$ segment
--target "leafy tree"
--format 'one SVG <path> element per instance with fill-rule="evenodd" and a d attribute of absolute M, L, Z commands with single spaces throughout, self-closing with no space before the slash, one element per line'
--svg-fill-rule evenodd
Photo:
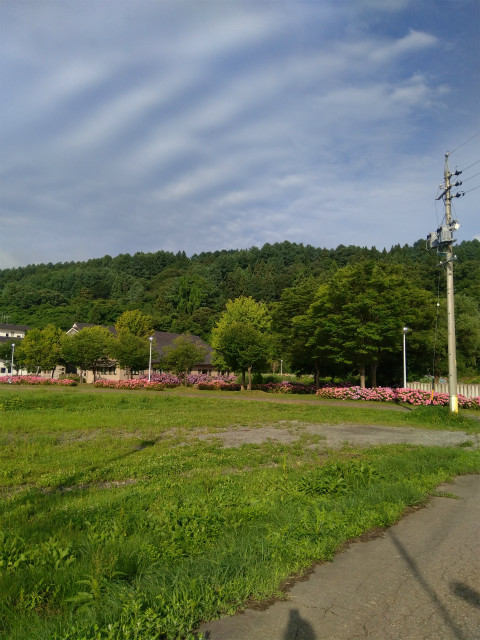
<path fill-rule="evenodd" d="M 151 316 L 143 313 L 139 310 L 131 310 L 129 311 L 125 311 L 117 320 L 115 327 L 116 331 L 119 333 L 126 331 L 136 336 L 147 338 L 153 334 L 153 322 Z"/>
<path fill-rule="evenodd" d="M 376 375 L 378 366 L 387 353 L 401 353 L 402 327 L 406 325 L 419 332 L 431 326 L 433 307 L 431 294 L 418 287 L 400 265 L 394 265 L 368 260 L 351 264 L 338 270 L 327 284 L 321 286 L 309 311 L 310 318 L 315 324 L 315 330 L 309 342 L 312 346 L 322 348 L 334 362 L 349 365 L 354 364 L 358 367 L 361 387 L 365 387 L 366 369 L 370 368 L 372 386 L 376 386 Z"/>
<path fill-rule="evenodd" d="M 116 359 L 120 367 L 128 369 L 131 379 L 133 370 L 143 370 L 148 366 L 150 357 L 150 344 L 148 339 L 134 334 L 126 330 L 122 330 L 115 335 L 112 344 L 112 351 L 111 355 Z M 153 349 L 152 343 L 152 354 L 158 355 Z"/>
<path fill-rule="evenodd" d="M 246 371 L 248 373 L 248 390 L 251 390 L 252 378 L 252 370 L 263 371 L 268 367 L 268 358 L 271 347 L 271 341 L 268 335 L 251 325 L 236 321 L 225 326 L 222 331 L 217 334 L 214 344 L 216 349 L 221 355 L 223 361 L 229 369 L 242 374 L 242 389 L 245 388 Z"/>
<path fill-rule="evenodd" d="M 457 357 L 457 371 L 460 376 L 464 375 L 468 376 L 478 374 L 480 367 L 480 313 L 479 306 L 476 300 L 462 294 L 456 294 L 455 299 L 456 349 Z M 429 357 L 423 372 L 430 371 L 435 378 L 448 375 L 448 343 L 447 310 L 446 299 L 442 298 L 439 303 L 438 314 L 435 325 L 430 334 L 425 350 Z M 415 339 L 414 333 L 408 343 Z M 419 367 L 414 359 L 415 366 Z"/>
<path fill-rule="evenodd" d="M 107 328 L 98 326 L 86 327 L 73 336 L 63 335 L 61 341 L 61 347 L 62 355 L 64 360 L 73 364 L 83 371 L 92 370 L 95 381 L 98 367 L 110 361 L 114 346 L 113 341 L 113 337 Z"/>
<path fill-rule="evenodd" d="M 55 369 L 61 360 L 61 340 L 64 334 L 61 329 L 57 328 L 52 324 L 49 324 L 42 329 L 34 328 L 30 330 L 19 344 L 18 349 L 18 355 L 21 360 L 24 367 L 29 371 L 36 371 L 37 374 L 40 370 L 46 371 L 51 370 L 53 375 Z"/>
<path fill-rule="evenodd" d="M 207 348 L 192 336 L 188 335 L 181 335 L 174 339 L 172 346 L 166 347 L 162 362 L 166 368 L 173 371 L 184 378 L 185 385 L 188 376 L 195 364 L 202 362 L 207 353 Z"/>
<path fill-rule="evenodd" d="M 260 371 L 265 369 L 271 352 L 271 319 L 265 303 L 256 302 L 250 297 L 240 297 L 233 301 L 229 300 L 223 313 L 212 332 L 212 346 L 217 354 L 216 359 L 217 363 L 242 374 L 242 388 L 245 388 L 245 375 L 248 370 L 249 376 L 248 389 L 251 389 L 251 378 L 252 370 Z"/>
<path fill-rule="evenodd" d="M 320 368 L 323 363 L 321 349 L 308 344 L 309 340 L 315 329 L 315 322 L 311 316 L 307 315 L 310 307 L 314 300 L 319 284 L 317 279 L 310 277 L 299 282 L 296 286 L 285 289 L 282 294 L 279 302 L 275 303 L 272 310 L 272 327 L 274 334 L 276 358 L 287 360 L 290 370 L 298 374 L 309 374 L 314 373 L 317 386 L 319 381 Z"/>

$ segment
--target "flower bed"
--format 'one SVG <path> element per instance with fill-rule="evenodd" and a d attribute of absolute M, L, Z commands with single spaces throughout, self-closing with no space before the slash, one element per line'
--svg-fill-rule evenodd
<path fill-rule="evenodd" d="M 164 373 L 152 372 L 150 378 L 150 383 L 157 383 L 163 385 L 163 388 L 173 388 L 178 386 L 182 384 L 181 379 L 177 376 L 173 374 L 168 373 Z M 137 381 L 144 383 L 148 383 L 148 374 L 140 377 Z"/>
<path fill-rule="evenodd" d="M 62 379 L 44 378 L 40 376 L 33 375 L 19 376 L 14 376 L 11 375 L 7 376 L 0 376 L 0 384 L 29 385 L 41 385 L 64 386 L 76 386 L 77 382 L 74 380 L 66 378 Z"/>
<path fill-rule="evenodd" d="M 153 381 L 148 382 L 148 379 L 114 380 L 99 379 L 92 385 L 96 388 L 120 389 L 133 390 L 143 389 L 147 390 L 160 391 L 164 389 L 165 385 L 159 382 Z"/>
<path fill-rule="evenodd" d="M 253 385 L 252 389 L 263 391 L 267 393 L 282 394 L 313 394 L 316 392 L 316 388 L 314 384 L 310 384 L 296 383 L 288 381 L 282 381 L 284 382 L 277 383 L 273 382 L 262 384 Z"/>
<path fill-rule="evenodd" d="M 201 382 L 196 385 L 199 390 L 208 390 L 237 391 L 241 390 L 241 385 L 234 382 L 226 382 L 220 379 L 211 379 L 205 382 Z"/>
<path fill-rule="evenodd" d="M 317 390 L 316 395 L 321 398 L 330 399 L 355 400 L 360 400 L 384 402 L 393 401 L 401 402 L 417 406 L 430 404 L 444 406 L 449 404 L 449 395 L 444 393 L 434 392 L 432 397 L 431 392 L 406 388 L 394 389 L 386 387 L 368 388 L 361 389 L 359 386 L 338 388 L 332 387 L 327 387 Z M 458 405 L 463 408 L 480 409 L 480 397 L 474 398 L 467 398 L 462 395 L 458 395 Z"/>

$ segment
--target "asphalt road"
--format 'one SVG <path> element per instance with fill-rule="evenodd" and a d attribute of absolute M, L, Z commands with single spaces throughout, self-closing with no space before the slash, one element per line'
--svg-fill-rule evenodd
<path fill-rule="evenodd" d="M 295 583 L 284 601 L 278 601 L 263 609 L 250 609 L 234 616 L 202 624 L 200 629 L 209 640 L 480 640 L 480 475 L 457 477 L 453 483 L 438 487 L 438 491 L 449 492 L 460 498 L 436 497 L 425 507 L 411 513 L 378 537 L 365 542 L 354 542 L 330 563 L 317 565 L 306 580 Z"/>

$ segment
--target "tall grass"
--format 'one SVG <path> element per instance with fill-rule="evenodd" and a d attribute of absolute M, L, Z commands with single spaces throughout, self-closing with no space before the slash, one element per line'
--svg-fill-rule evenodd
<path fill-rule="evenodd" d="M 289 420 L 317 422 L 359 420 L 355 409 L 313 407 L 216 399 L 86 392 L 46 390 L 9 395 L 11 407 L 1 412 L 0 481 L 3 498 L 0 508 L 0 636 L 17 640 L 74 640 L 191 638 L 199 621 L 234 611 L 249 599 L 262 599 L 277 593 L 283 580 L 306 569 L 312 562 L 331 559 L 341 543 L 371 528 L 387 526 L 396 521 L 408 505 L 421 503 L 436 486 L 456 474 L 480 471 L 480 453 L 459 448 L 426 448 L 404 445 L 332 452 L 314 446 L 314 436 L 302 436 L 290 446 L 271 442 L 226 449 L 216 440 L 199 441 L 191 436 L 200 428 L 215 432 L 233 424 L 255 426 Z M 417 426 L 431 424 L 432 414 L 416 414 Z M 414 411 L 399 416 L 412 418 Z"/>

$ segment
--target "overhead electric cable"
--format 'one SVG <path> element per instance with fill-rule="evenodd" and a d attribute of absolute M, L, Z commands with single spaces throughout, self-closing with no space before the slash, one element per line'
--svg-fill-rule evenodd
<path fill-rule="evenodd" d="M 468 193 L 477 189 L 480 188 L 480 185 L 477 186 L 464 192 L 461 193 L 465 194 Z"/>
<path fill-rule="evenodd" d="M 466 167 L 462 169 L 462 172 L 464 172 L 468 170 L 470 168 L 480 163 L 480 160 L 477 161 Z"/>
<path fill-rule="evenodd" d="M 476 173 L 478 174 L 474 174 L 468 178 L 463 180 L 462 183 L 464 183 L 469 180 L 476 176 L 480 175 L 480 172 Z"/>
<path fill-rule="evenodd" d="M 480 131 L 479 131 L 473 135 L 468 139 L 464 142 L 456 147 L 456 148 L 449 152 L 450 155 L 457 151 L 457 150 L 465 145 L 477 136 L 480 135 Z"/>

